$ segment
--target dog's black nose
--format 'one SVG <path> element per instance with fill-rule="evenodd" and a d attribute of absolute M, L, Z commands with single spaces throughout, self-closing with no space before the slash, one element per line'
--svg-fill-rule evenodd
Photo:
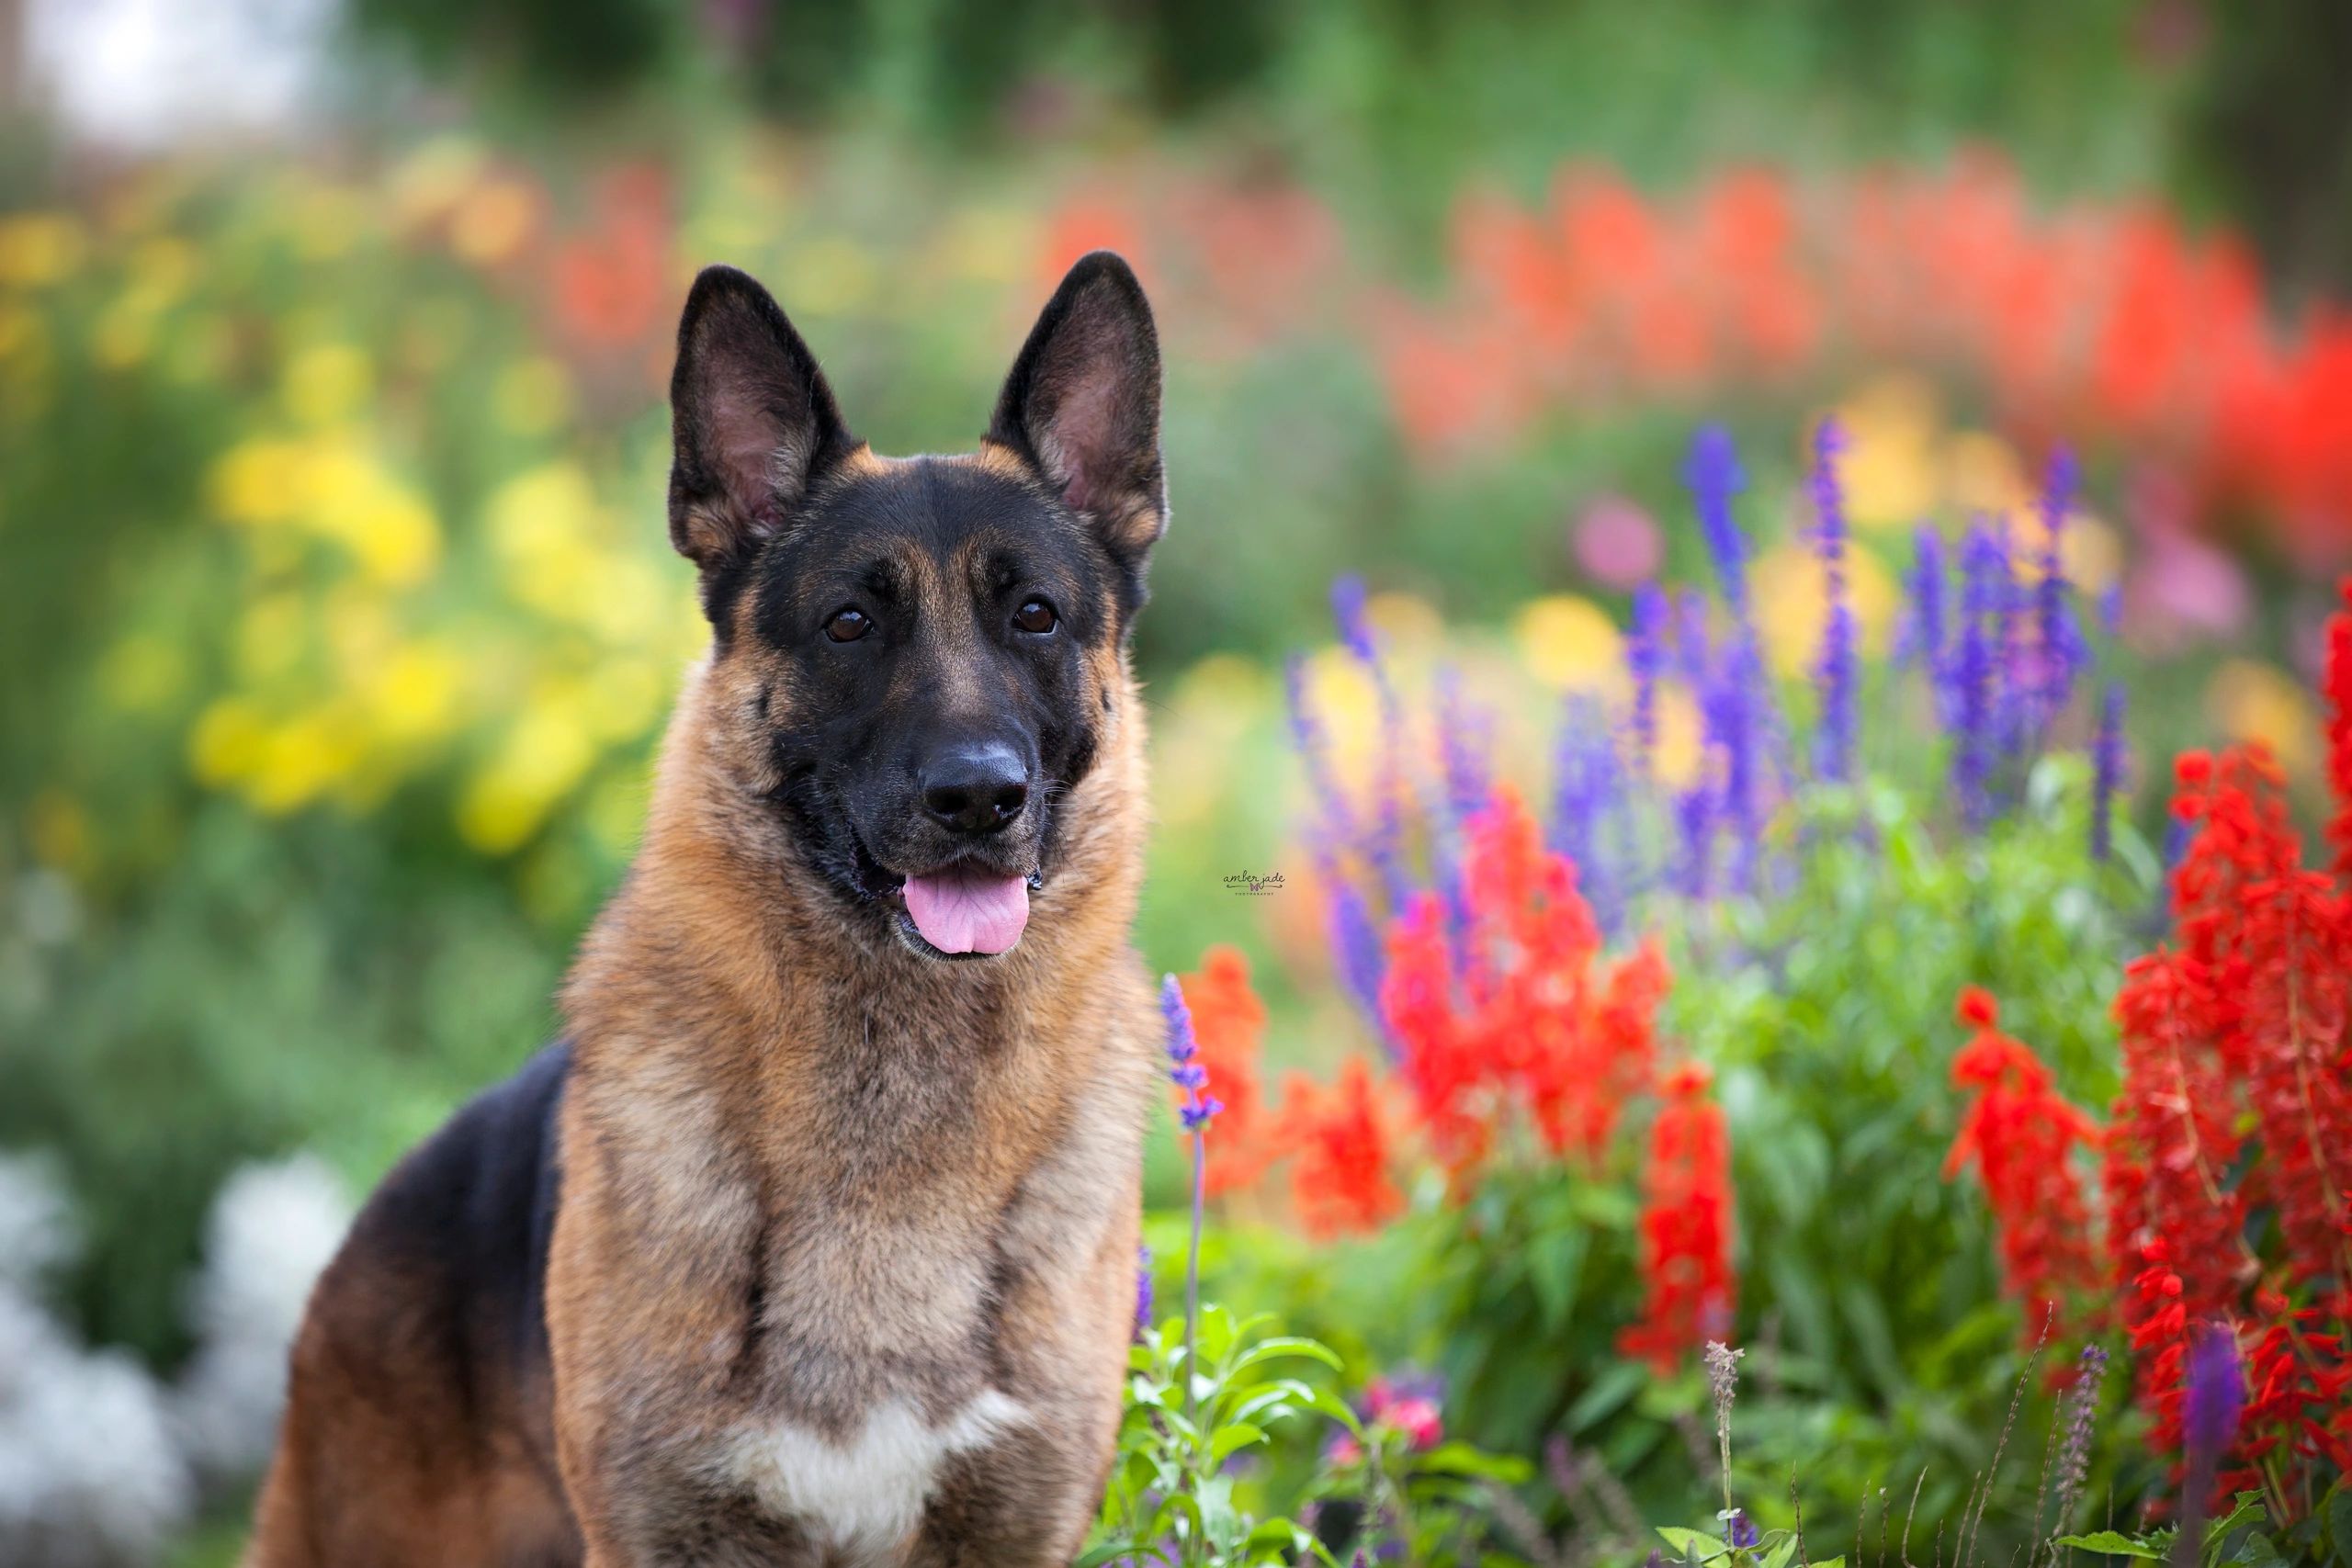
<path fill-rule="evenodd" d="M 978 834 L 1000 829 L 1018 816 L 1025 804 L 1028 789 L 1025 766 L 1012 748 L 999 741 L 955 748 L 930 760 L 922 770 L 918 782 L 924 808 L 939 823 L 958 833 Z"/>

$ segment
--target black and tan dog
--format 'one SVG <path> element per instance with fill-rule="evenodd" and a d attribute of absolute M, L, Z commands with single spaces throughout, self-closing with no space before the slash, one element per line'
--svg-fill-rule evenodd
<path fill-rule="evenodd" d="M 260 1506 L 252 1568 L 499 1564 L 1058 1563 L 1075 1553 L 1100 1497 L 1113 1450 L 1134 1293 L 1141 1131 L 1151 1089 L 1152 1005 L 1127 940 L 1141 871 L 1143 732 L 1125 647 L 1166 512 L 1159 446 L 1159 364 L 1149 308 L 1125 263 L 1097 253 L 1069 272 L 1018 356 L 978 456 L 882 459 L 848 434 L 811 354 L 765 291 L 738 271 L 704 272 L 684 306 L 674 379 L 671 537 L 697 568 L 713 644 L 688 679 L 665 741 L 643 849 L 588 939 L 562 998 L 569 1038 L 469 1107 L 387 1178 L 317 1288 L 293 1356 L 290 1404 Z"/>

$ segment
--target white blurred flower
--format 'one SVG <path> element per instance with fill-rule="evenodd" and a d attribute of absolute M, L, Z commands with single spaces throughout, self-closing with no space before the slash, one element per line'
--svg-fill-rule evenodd
<path fill-rule="evenodd" d="M 192 1509 L 193 1483 L 167 1423 L 162 1392 L 137 1361 L 119 1353 L 88 1354 L 39 1306 L 30 1292 L 37 1276 L 70 1257 L 74 1247 L 63 1195 L 44 1166 L 31 1158 L 0 1156 L 0 1562 L 50 1568 L 133 1568 L 152 1562 Z"/>
<path fill-rule="evenodd" d="M 190 1325 L 199 1347 L 173 1396 L 173 1416 L 191 1461 L 208 1480 L 233 1480 L 257 1472 L 268 1455 L 285 1397 L 288 1352 L 314 1282 L 343 1238 L 353 1211 L 342 1183 L 322 1161 L 305 1153 L 275 1164 L 249 1166 L 232 1176 L 215 1201 L 209 1225 L 204 1269 L 189 1293 Z"/>

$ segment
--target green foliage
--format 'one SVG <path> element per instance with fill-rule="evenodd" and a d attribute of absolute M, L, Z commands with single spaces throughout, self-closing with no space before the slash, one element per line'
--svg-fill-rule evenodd
<path fill-rule="evenodd" d="M 1338 1372 L 1342 1364 L 1335 1352 L 1311 1339 L 1270 1334 L 1271 1315 L 1238 1320 L 1223 1306 L 1203 1307 L 1196 1334 L 1189 1342 L 1180 1319 L 1144 1332 L 1130 1351 L 1130 1374 L 1118 1446 L 1097 1543 L 1079 1561 L 1081 1568 L 1123 1557 L 1156 1553 L 1172 1568 L 1240 1568 L 1289 1562 L 1321 1550 L 1311 1531 L 1285 1517 L 1255 1518 L 1238 1501 L 1227 1461 L 1268 1443 L 1274 1428 L 1295 1418 L 1318 1415 L 1360 1432 L 1356 1415 L 1326 1386 L 1275 1372 L 1278 1363 L 1308 1360 Z"/>

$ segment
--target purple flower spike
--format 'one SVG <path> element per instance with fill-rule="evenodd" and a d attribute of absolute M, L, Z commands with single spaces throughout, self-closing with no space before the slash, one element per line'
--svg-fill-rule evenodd
<path fill-rule="evenodd" d="M 1646 775 L 1654 757 L 1657 735 L 1657 682 L 1663 671 L 1667 655 L 1665 642 L 1668 614 L 1666 596 L 1656 584 L 1646 584 L 1634 593 L 1626 646 L 1626 662 L 1634 687 L 1631 717 L 1636 770 Z"/>
<path fill-rule="evenodd" d="M 1209 1084 L 1206 1070 L 1197 1060 L 1197 1043 L 1190 1010 L 1176 976 L 1165 975 L 1160 998 L 1166 1033 L 1166 1050 L 1170 1065 L 1169 1077 L 1184 1094 L 1179 1115 L 1187 1133 L 1201 1134 L 1214 1116 L 1223 1109 L 1221 1102 L 1203 1092 Z"/>
<path fill-rule="evenodd" d="M 1727 1544 L 1737 1550 L 1752 1550 L 1760 1545 L 1762 1538 L 1760 1529 L 1744 1510 L 1732 1510 L 1725 1540 Z"/>
<path fill-rule="evenodd" d="M 1820 699 L 1820 722 L 1815 749 L 1815 773 L 1834 783 L 1850 782 L 1854 773 L 1856 733 L 1856 626 L 1849 600 L 1846 572 L 1847 528 L 1842 494 L 1836 475 L 1836 457 L 1847 447 L 1843 432 L 1834 420 L 1825 418 L 1815 429 L 1808 485 L 1815 510 L 1815 552 L 1823 570 L 1827 606 L 1819 656 L 1813 671 Z"/>
<path fill-rule="evenodd" d="M 2115 800 L 2120 783 L 2124 761 L 2123 724 L 2126 700 L 2124 685 L 2120 681 L 2109 682 L 2105 692 L 2093 749 L 2094 775 L 2090 830 L 2091 853 L 2095 860 L 2106 861 L 2111 849 L 2112 821 Z"/>
<path fill-rule="evenodd" d="M 1343 643 L 1355 657 L 1368 665 L 1377 664 L 1378 657 L 1366 614 L 1367 592 L 1362 578 L 1350 574 L 1335 579 L 1330 589 L 1330 605 Z"/>
<path fill-rule="evenodd" d="M 1601 828 L 1620 807 L 1623 782 L 1606 716 L 1597 699 L 1586 694 L 1572 694 L 1566 702 L 1555 750 L 1552 843 L 1576 866 L 1578 886 L 1604 934 L 1614 936 L 1623 912 L 1617 888 L 1601 850 Z"/>
<path fill-rule="evenodd" d="M 1380 1002 L 1385 964 L 1379 931 L 1361 892 L 1327 865 L 1322 877 L 1329 890 L 1328 917 L 1331 943 L 1343 986 L 1363 1011 L 1392 1057 L 1397 1052 L 1386 1028 Z"/>
<path fill-rule="evenodd" d="M 1907 581 L 1908 611 L 1896 652 L 1896 663 L 1915 664 L 1933 678 L 1944 660 L 1947 632 L 1947 576 L 1943 538 L 1933 525 L 1924 525 L 1916 531 L 1914 564 Z M 1941 720 L 1949 726 L 1948 714 Z"/>
<path fill-rule="evenodd" d="M 2046 724 L 2068 705 L 2076 675 L 2087 658 L 2072 608 L 2073 591 L 2064 563 L 2063 535 L 2078 484 L 2078 472 L 2072 456 L 2062 448 L 2052 453 L 2039 506 L 2044 535 L 2041 579 L 2038 586 L 2035 609 L 2041 680 L 2036 690 L 2038 724 Z"/>
<path fill-rule="evenodd" d="M 2201 1460 L 2207 1473 L 2235 1438 L 2245 1393 L 2235 1332 L 2223 1323 L 2206 1323 L 2193 1334 L 2188 1358 L 2183 1421 L 2184 1440 L 2193 1472 Z"/>
<path fill-rule="evenodd" d="M 1996 750 L 1996 671 L 1997 623 L 2008 580 L 2007 556 L 1992 529 L 1981 521 L 1971 528 L 1962 544 L 1960 619 L 1945 674 L 1945 700 L 1952 739 L 1951 780 L 1970 830 L 1982 829 L 1990 813 L 1989 785 Z"/>
<path fill-rule="evenodd" d="M 1138 1245 L 1136 1274 L 1136 1301 L 1135 1312 L 1135 1331 L 1138 1337 L 1149 1328 L 1155 1298 L 1151 1269 L 1152 1257 L 1148 1246 Z"/>
<path fill-rule="evenodd" d="M 1703 425 L 1695 436 L 1684 470 L 1685 483 L 1691 491 L 1702 535 L 1724 599 L 1736 620 L 1746 621 L 1749 615 L 1744 539 L 1732 514 L 1732 500 L 1747 484 L 1731 436 L 1720 425 Z"/>
<path fill-rule="evenodd" d="M 1676 879 L 1677 889 L 1687 898 L 1703 900 L 1711 897 L 1716 820 L 1715 804 L 1712 791 L 1703 781 L 1675 797 L 1676 818 L 1682 852 Z"/>

